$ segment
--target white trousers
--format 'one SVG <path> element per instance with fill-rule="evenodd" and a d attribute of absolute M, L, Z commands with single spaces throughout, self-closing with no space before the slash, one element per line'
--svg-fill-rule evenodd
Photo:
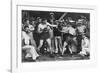
<path fill-rule="evenodd" d="M 85 54 L 86 56 L 88 52 L 89 55 L 90 51 L 90 42 L 88 38 L 84 38 L 84 40 L 82 40 L 82 51 L 79 53 L 84 56 Z"/>
<path fill-rule="evenodd" d="M 21 48 L 24 50 L 26 50 L 27 54 L 30 54 L 33 60 L 37 60 L 35 59 L 39 56 L 37 52 L 36 51 L 35 47 L 30 45 L 26 45 Z M 27 56 L 27 55 L 26 54 L 26 56 Z"/>

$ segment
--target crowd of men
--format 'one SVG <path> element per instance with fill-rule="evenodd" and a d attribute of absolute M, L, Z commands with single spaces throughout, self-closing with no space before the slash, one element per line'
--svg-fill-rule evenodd
<path fill-rule="evenodd" d="M 21 20 L 23 21 L 22 28 L 22 56 L 26 59 L 28 59 L 30 57 L 35 61 L 36 61 L 38 57 L 44 54 L 49 54 L 51 58 L 52 57 L 55 57 L 57 53 L 58 54 L 60 55 L 58 56 L 64 56 L 62 55 L 68 54 L 72 55 L 74 54 L 78 54 L 82 56 L 89 56 L 90 54 L 90 49 L 89 51 L 90 42 L 89 44 L 90 38 L 90 25 L 89 27 L 90 23 L 89 21 L 85 16 L 81 16 L 80 14 L 80 18 L 76 20 L 74 20 L 70 17 L 65 18 L 67 19 L 62 18 L 58 20 L 54 20 L 56 19 L 52 16 L 55 14 L 51 13 L 51 16 L 49 20 L 48 20 L 45 18 L 38 17 L 36 18 L 33 17 L 29 18 L 25 18 Z"/>

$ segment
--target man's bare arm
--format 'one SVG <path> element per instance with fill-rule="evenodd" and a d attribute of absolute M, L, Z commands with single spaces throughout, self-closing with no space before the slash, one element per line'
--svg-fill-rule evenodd
<path fill-rule="evenodd" d="M 52 25 L 54 24 L 47 23 L 47 25 L 53 27 L 57 27 L 57 25 Z"/>

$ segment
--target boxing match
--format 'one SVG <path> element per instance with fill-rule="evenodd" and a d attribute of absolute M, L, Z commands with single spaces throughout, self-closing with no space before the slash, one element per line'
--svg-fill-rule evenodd
<path fill-rule="evenodd" d="M 21 29 L 22 34 L 21 41 L 22 45 L 21 46 L 22 58 L 22 62 L 33 62 L 50 61 L 57 61 L 78 60 L 84 60 L 90 59 L 90 14 L 88 13 L 84 13 L 68 12 L 64 12 L 46 11 L 38 11 L 22 10 Z"/>

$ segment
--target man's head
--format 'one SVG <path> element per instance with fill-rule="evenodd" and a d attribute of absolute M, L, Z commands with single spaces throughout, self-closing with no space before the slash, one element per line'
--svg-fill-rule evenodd
<path fill-rule="evenodd" d="M 67 24 L 67 27 L 71 27 L 71 24 Z"/>
<path fill-rule="evenodd" d="M 83 24 L 83 19 L 78 19 L 76 23 L 78 27 L 79 26 Z"/>
<path fill-rule="evenodd" d="M 43 20 L 39 17 L 37 17 L 37 21 L 40 22 Z"/>
<path fill-rule="evenodd" d="M 30 22 L 28 18 L 24 20 L 25 25 L 26 24 L 29 24 Z"/>
<path fill-rule="evenodd" d="M 28 33 L 30 32 L 28 26 L 25 26 L 24 29 L 25 32 Z"/>
<path fill-rule="evenodd" d="M 42 20 L 43 24 L 46 24 L 47 23 L 47 19 L 45 18 Z"/>
<path fill-rule="evenodd" d="M 52 13 L 51 11 L 50 15 L 54 15 L 53 11 Z"/>
<path fill-rule="evenodd" d="M 31 22 L 34 27 L 36 26 L 35 21 L 33 21 Z"/>

